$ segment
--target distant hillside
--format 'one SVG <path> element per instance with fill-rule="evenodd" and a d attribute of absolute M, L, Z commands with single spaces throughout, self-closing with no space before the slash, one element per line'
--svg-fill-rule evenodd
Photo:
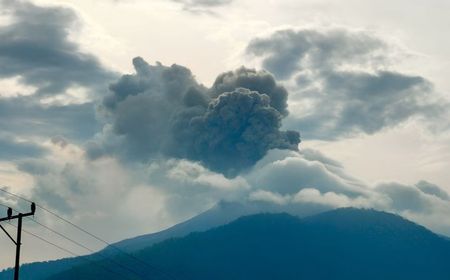
<path fill-rule="evenodd" d="M 159 242 L 172 238 L 179 237 L 183 237 L 193 232 L 198 232 L 205 231 L 212 228 L 229 223 L 242 216 L 265 212 L 277 213 L 286 212 L 301 217 L 307 216 L 325 211 L 327 208 L 318 206 L 300 205 L 289 206 L 289 209 L 285 206 L 261 202 L 250 202 L 244 203 L 226 202 L 222 201 L 209 210 L 181 223 L 160 232 L 143 235 L 121 241 L 114 244 L 114 247 L 109 246 L 103 250 L 98 254 L 91 255 L 88 259 L 97 259 L 106 256 L 110 257 L 119 255 L 125 257 L 116 248 L 131 253 L 136 252 Z M 79 258 L 69 258 L 46 262 L 39 262 L 23 265 L 21 268 L 21 280 L 42 280 L 78 265 L 86 263 L 86 259 Z M 10 269 L 0 273 L 0 279 L 11 279 L 14 272 Z"/>
<path fill-rule="evenodd" d="M 110 271 L 129 275 L 129 279 L 259 279 L 331 279 L 336 280 L 409 279 L 450 279 L 450 242 L 423 227 L 392 214 L 370 210 L 361 210 L 348 208 L 335 210 L 302 219 L 286 214 L 260 214 L 241 218 L 227 225 L 200 233 L 194 233 L 182 238 L 172 239 L 156 244 L 137 253 L 138 258 L 152 264 L 151 268 L 144 265 L 135 268 L 134 273 L 127 273 L 109 261 L 99 262 L 95 265 L 83 265 L 48 278 L 53 280 L 60 279 L 128 279 L 114 274 Z M 115 262 L 127 265 L 127 260 L 123 258 L 116 258 Z"/>
<path fill-rule="evenodd" d="M 169 238 L 182 237 L 194 232 L 200 232 L 208 230 L 212 228 L 227 224 L 243 216 L 261 213 L 288 213 L 300 217 L 304 217 L 320 213 L 330 209 L 329 207 L 314 205 L 293 205 L 287 206 L 270 203 L 260 202 L 250 202 L 242 203 L 221 201 L 215 206 L 209 210 L 181 223 L 160 232 L 139 236 L 121 241 L 114 244 L 116 246 L 128 252 L 135 252 L 144 248 L 165 240 Z M 117 252 L 114 248 L 107 247 L 102 253 Z"/>

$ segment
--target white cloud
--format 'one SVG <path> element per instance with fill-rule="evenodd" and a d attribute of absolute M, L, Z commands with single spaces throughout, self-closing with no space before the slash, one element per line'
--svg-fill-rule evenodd
<path fill-rule="evenodd" d="M 81 87 L 72 87 L 67 89 L 66 89 L 64 93 L 59 94 L 52 96 L 46 97 L 41 99 L 39 103 L 49 106 L 64 106 L 76 104 L 82 104 L 87 103 L 93 100 L 90 98 L 88 89 Z"/>
<path fill-rule="evenodd" d="M 33 199 L 57 211 L 74 222 L 111 241 L 159 230 L 193 216 L 208 209 L 221 200 L 236 201 L 259 201 L 274 205 L 275 209 L 293 209 L 297 206 L 330 208 L 345 207 L 364 207 L 395 212 L 440 232 L 450 234 L 450 223 L 442 218 L 450 214 L 450 201 L 442 199 L 444 192 L 438 186 L 427 184 L 428 188 L 422 187 L 426 192 L 415 186 L 392 184 L 381 185 L 375 188 L 364 184 L 347 175 L 341 164 L 314 150 L 307 150 L 303 153 L 288 151 L 272 150 L 249 172 L 230 180 L 221 174 L 210 171 L 197 163 L 184 160 L 159 160 L 146 164 L 129 164 L 125 166 L 115 158 L 110 157 L 91 161 L 85 157 L 83 149 L 61 138 L 56 138 L 43 144 L 51 151 L 45 158 L 35 161 L 22 161 L 21 172 L 28 172 L 33 178 Z M 38 213 L 38 218 L 63 232 L 67 232 L 79 238 L 84 238 L 42 213 Z M 62 256 L 57 252 L 42 256 L 39 245 L 29 249 L 27 261 Z M 98 248 L 102 245 L 86 240 L 87 244 Z M 407 203 L 419 199 L 422 203 Z M 405 191 L 413 195 L 403 195 Z M 40 230 L 32 226 L 31 230 Z"/>
<path fill-rule="evenodd" d="M 21 77 L 19 76 L 14 76 L 16 77 L 8 78 L 4 78 L 0 79 L 0 98 L 6 98 L 22 96 L 28 96 L 34 94 L 37 89 L 37 87 L 21 83 L 20 81 Z"/>
<path fill-rule="evenodd" d="M 313 187 L 325 192 L 330 191 L 335 191 L 344 193 L 351 195 L 364 192 L 360 185 L 343 171 L 343 169 L 338 167 L 321 157 L 312 157 L 310 152 L 308 159 L 300 153 L 292 152 L 287 154 L 283 151 L 271 150 L 266 157 L 276 159 L 268 162 L 264 159 L 254 167 L 253 171 L 246 176 L 251 185 L 261 189 L 275 191 L 282 194 L 293 194 L 304 188 L 309 188 Z M 277 159 L 278 154 L 285 156 Z M 324 159 L 324 162 L 319 161 Z"/>
<path fill-rule="evenodd" d="M 252 201 L 260 201 L 273 203 L 282 205 L 285 204 L 289 202 L 289 196 L 287 195 L 284 196 L 278 193 L 274 193 L 269 191 L 262 190 L 258 190 L 249 194 L 249 200 Z"/>
<path fill-rule="evenodd" d="M 207 169 L 200 164 L 186 160 L 179 160 L 171 159 L 166 162 L 168 170 L 167 175 L 168 178 L 180 183 L 188 183 L 188 182 L 211 188 L 231 191 L 239 189 L 244 189 L 248 188 L 247 182 L 241 177 L 237 177 L 232 179 L 228 179 L 222 174 L 213 172 Z M 156 168 L 150 165 L 149 169 Z"/>

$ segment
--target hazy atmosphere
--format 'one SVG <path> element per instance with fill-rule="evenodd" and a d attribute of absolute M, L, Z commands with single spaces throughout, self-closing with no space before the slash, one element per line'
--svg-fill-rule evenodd
<path fill-rule="evenodd" d="M 450 2 L 445 0 L 418 1 L 320 0 L 151 0 L 0 0 L 0 188 L 32 200 L 110 242 L 162 230 L 209 209 L 221 201 L 245 203 L 262 202 L 288 208 L 300 206 L 335 208 L 351 206 L 392 212 L 425 226 L 437 233 L 450 236 L 450 81 L 450 39 L 448 35 Z M 62 258 L 70 255 L 24 235 L 22 262 Z M 47 213 L 37 211 L 35 219 L 97 250 L 105 245 L 55 219 Z M 0 235 L 0 270 L 14 265 L 14 245 L 6 236 Z M 7 214 L 5 205 L 27 212 L 29 205 L 16 197 L 0 192 L 0 218 Z M 61 238 L 30 222 L 24 222 L 25 229 L 60 244 Z M 68 247 L 78 254 L 88 254 L 83 248 Z"/>

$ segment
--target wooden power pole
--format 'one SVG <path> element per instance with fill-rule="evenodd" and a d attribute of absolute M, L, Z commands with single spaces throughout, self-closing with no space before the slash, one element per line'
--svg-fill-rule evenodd
<path fill-rule="evenodd" d="M 6 221 L 10 221 L 16 219 L 18 220 L 18 222 L 16 240 L 8 233 L 4 227 L 0 224 L 0 229 L 4 231 L 6 234 L 16 246 L 15 271 L 14 269 L 14 280 L 19 280 L 20 258 L 21 237 L 22 225 L 22 220 L 24 217 L 31 216 L 35 214 L 36 207 L 35 203 L 31 203 L 31 212 L 25 213 L 18 213 L 17 215 L 13 215 L 13 212 L 11 208 L 8 208 L 7 213 L 7 217 L 1 218 L 0 217 L 0 222 Z"/>

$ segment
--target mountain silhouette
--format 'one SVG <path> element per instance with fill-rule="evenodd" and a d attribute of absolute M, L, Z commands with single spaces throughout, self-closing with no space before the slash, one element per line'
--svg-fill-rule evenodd
<path fill-rule="evenodd" d="M 137 259 L 145 261 L 145 265 L 132 264 L 131 260 L 118 256 L 113 258 L 79 266 L 57 274 L 49 278 L 53 280 L 60 279 L 125 279 L 124 274 L 131 279 L 290 279 L 331 279 L 336 280 L 369 279 L 435 279 L 450 279 L 450 241 L 425 228 L 396 215 L 373 210 L 346 208 L 329 211 L 304 218 L 300 218 L 287 214 L 259 214 L 242 217 L 228 224 L 202 232 L 195 232 L 181 238 L 173 238 L 153 245 L 133 254 Z M 132 271 L 123 270 L 117 263 L 128 266 Z"/>
<path fill-rule="evenodd" d="M 206 211 L 185 221 L 159 232 L 139 236 L 123 240 L 106 247 L 98 253 L 93 254 L 86 257 L 78 257 L 66 258 L 58 260 L 29 263 L 21 266 L 21 280 L 42 280 L 73 267 L 86 263 L 86 260 L 100 260 L 106 257 L 113 257 L 118 256 L 127 257 L 121 252 L 134 253 L 152 245 L 168 239 L 182 237 L 194 232 L 200 232 L 229 223 L 243 216 L 266 212 L 271 213 L 281 213 L 286 212 L 299 217 L 303 217 L 322 212 L 331 209 L 328 207 L 316 205 L 301 204 L 288 206 L 262 202 L 253 202 L 249 201 L 244 203 L 220 201 L 217 205 Z M 13 279 L 13 269 L 6 269 L 0 273 L 0 279 Z"/>

